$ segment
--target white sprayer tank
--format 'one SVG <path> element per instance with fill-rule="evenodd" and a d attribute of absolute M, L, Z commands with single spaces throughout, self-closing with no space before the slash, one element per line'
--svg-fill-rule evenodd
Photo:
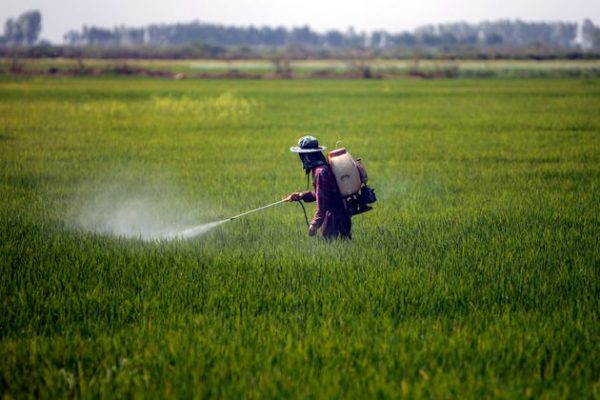
<path fill-rule="evenodd" d="M 358 168 L 350 154 L 345 148 L 341 148 L 329 152 L 328 156 L 329 164 L 335 177 L 341 196 L 348 196 L 357 193 L 361 187 L 361 180 Z"/>

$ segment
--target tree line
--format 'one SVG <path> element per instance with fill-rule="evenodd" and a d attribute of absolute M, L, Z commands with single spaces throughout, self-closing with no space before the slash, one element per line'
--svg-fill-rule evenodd
<path fill-rule="evenodd" d="M 280 48 L 299 45 L 311 48 L 370 48 L 374 49 L 413 48 L 499 47 L 520 48 L 535 46 L 559 49 L 589 49 L 600 48 L 600 27 L 595 26 L 589 19 L 580 24 L 573 22 L 526 22 L 519 20 L 503 20 L 471 24 L 464 22 L 425 25 L 410 32 L 391 33 L 383 30 L 371 32 L 357 32 L 351 28 L 345 31 L 331 30 L 324 33 L 319 33 L 306 26 L 287 29 L 283 27 L 237 27 L 197 22 L 173 24 L 155 24 L 144 27 L 133 28 L 121 26 L 110 29 L 92 26 L 70 31 L 63 36 L 66 44 L 76 46 L 94 45 L 105 46 L 168 46 L 192 43 L 202 43 L 207 45 L 227 47 L 257 47 Z"/>
<path fill-rule="evenodd" d="M 196 45 L 215 53 L 232 48 L 265 49 L 290 49 L 298 46 L 313 50 L 317 49 L 332 50 L 365 49 L 383 50 L 406 49 L 450 50 L 463 49 L 510 49 L 541 48 L 553 50 L 600 50 L 600 28 L 587 18 L 583 23 L 569 22 L 527 22 L 519 20 L 503 20 L 474 23 L 461 22 L 424 25 L 412 31 L 393 33 L 382 30 L 370 32 L 356 32 L 352 27 L 344 31 L 335 30 L 319 33 L 307 26 L 291 28 L 277 27 L 239 27 L 197 22 L 170 24 L 153 24 L 143 27 L 130 27 L 122 26 L 111 28 L 85 26 L 80 30 L 71 30 L 64 35 L 64 44 L 73 47 L 95 47 L 128 48 L 143 47 L 164 48 Z M 26 12 L 14 19 L 10 18 L 5 22 L 4 35 L 0 37 L 0 45 L 4 47 L 32 46 L 38 43 L 42 20 L 41 13 L 37 10 Z"/>

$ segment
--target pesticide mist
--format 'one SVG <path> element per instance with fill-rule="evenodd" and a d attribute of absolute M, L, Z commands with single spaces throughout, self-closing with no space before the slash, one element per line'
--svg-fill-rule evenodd
<path fill-rule="evenodd" d="M 182 202 L 174 201 L 182 197 L 163 189 L 160 194 L 153 194 L 135 195 L 121 191 L 109 190 L 100 195 L 84 201 L 79 206 L 74 217 L 76 228 L 84 231 L 108 235 L 152 241 L 157 240 L 185 240 L 205 234 L 228 221 L 226 220 L 219 220 L 198 225 L 196 221 L 207 220 L 201 216 L 198 216 L 198 209 L 192 210 Z M 217 219 L 211 215 L 209 219 Z"/>
<path fill-rule="evenodd" d="M 230 220 L 226 219 L 225 220 L 217 221 L 200 225 L 186 229 L 178 233 L 174 236 L 175 238 L 188 239 L 198 236 L 202 235 L 223 224 Z"/>

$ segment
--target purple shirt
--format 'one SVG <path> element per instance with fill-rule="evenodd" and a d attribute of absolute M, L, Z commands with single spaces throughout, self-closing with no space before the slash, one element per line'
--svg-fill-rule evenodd
<path fill-rule="evenodd" d="M 303 201 L 310 202 L 316 201 L 316 212 L 310 224 L 322 229 L 323 236 L 327 238 L 340 236 L 345 237 L 350 237 L 351 225 L 350 217 L 344 206 L 343 200 L 339 192 L 335 178 L 328 164 L 315 167 L 312 171 L 312 175 L 314 192 L 308 191 L 302 193 L 301 198 Z"/>

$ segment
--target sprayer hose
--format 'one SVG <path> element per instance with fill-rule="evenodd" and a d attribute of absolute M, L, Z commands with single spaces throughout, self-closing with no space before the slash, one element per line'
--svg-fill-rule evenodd
<path fill-rule="evenodd" d="M 304 216 L 305 220 L 307 226 L 310 226 L 309 220 L 307 215 L 305 207 L 302 201 L 301 200 L 297 202 L 300 204 L 300 205 L 303 211 Z"/>

